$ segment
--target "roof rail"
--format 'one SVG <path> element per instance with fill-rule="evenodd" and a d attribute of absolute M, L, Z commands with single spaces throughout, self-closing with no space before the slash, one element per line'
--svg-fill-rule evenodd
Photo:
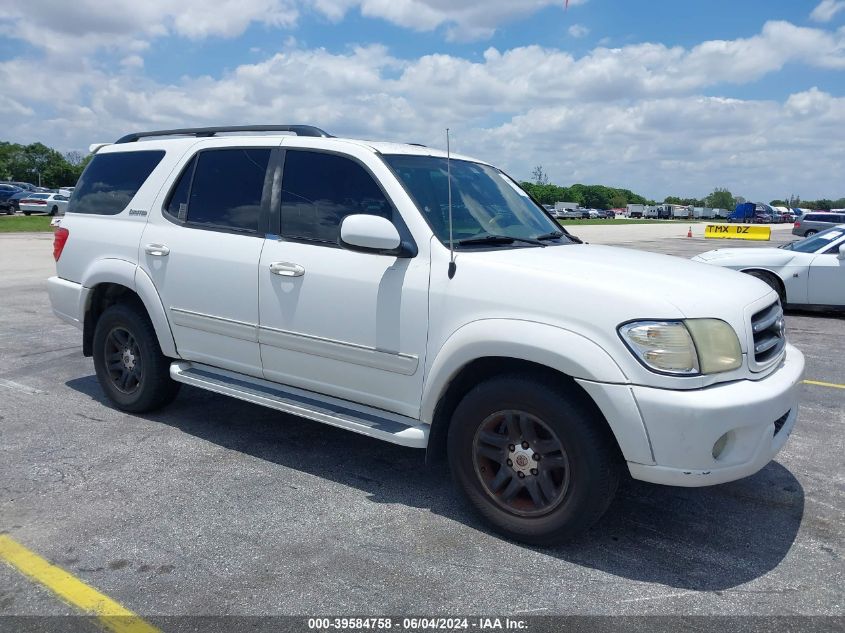
<path fill-rule="evenodd" d="M 299 136 L 318 137 L 332 137 L 332 135 L 317 127 L 306 125 L 244 125 L 242 126 L 230 126 L 174 129 L 131 133 L 120 138 L 114 143 L 118 144 L 134 142 L 147 137 L 182 135 L 200 137 L 211 137 L 219 133 L 236 132 L 292 132 Z"/>

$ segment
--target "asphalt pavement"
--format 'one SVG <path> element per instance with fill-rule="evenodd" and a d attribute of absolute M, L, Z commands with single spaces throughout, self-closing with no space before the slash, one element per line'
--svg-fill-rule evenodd
<path fill-rule="evenodd" d="M 567 545 L 543 549 L 508 542 L 489 532 L 453 492 L 445 469 L 426 467 L 421 453 L 186 386 L 165 411 L 140 416 L 123 414 L 108 405 L 95 379 L 91 359 L 82 357 L 80 331 L 59 322 L 49 309 L 45 280 L 54 271 L 50 235 L 0 235 L 0 531 L 133 611 L 146 616 L 192 614 L 532 614 L 843 615 L 845 508 L 845 389 L 804 384 L 800 419 L 783 452 L 759 473 L 744 480 L 704 489 L 670 488 L 627 480 L 606 516 L 588 533 Z M 808 380 L 845 385 L 845 320 L 837 314 L 790 312 L 786 318 L 790 340 L 806 353 Z M 19 572 L 0 564 L 0 615 L 47 615 L 73 613 L 73 609 Z M 685 257 L 730 242 L 639 234 L 616 243 Z M 791 238 L 778 232 L 776 242 Z"/>

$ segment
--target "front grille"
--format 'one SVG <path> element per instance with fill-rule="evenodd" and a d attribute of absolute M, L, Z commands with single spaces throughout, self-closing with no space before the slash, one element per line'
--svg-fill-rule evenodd
<path fill-rule="evenodd" d="M 765 366 L 778 358 L 782 352 L 786 343 L 783 313 L 780 303 L 776 302 L 770 306 L 754 314 L 751 320 L 751 326 L 753 338 L 753 356 L 755 363 L 759 366 Z"/>
<path fill-rule="evenodd" d="M 787 420 L 791 411 L 787 411 L 783 416 L 774 421 L 774 437 L 780 432 Z"/>

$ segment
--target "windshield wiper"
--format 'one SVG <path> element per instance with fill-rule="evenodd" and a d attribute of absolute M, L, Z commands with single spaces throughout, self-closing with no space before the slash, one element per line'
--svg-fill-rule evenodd
<path fill-rule="evenodd" d="M 465 238 L 457 241 L 456 244 L 461 245 L 486 244 L 510 244 L 514 242 L 521 242 L 544 247 L 547 245 L 537 239 L 529 238 L 525 238 L 503 235 L 487 234 L 470 238 Z"/>
<path fill-rule="evenodd" d="M 552 240 L 557 239 L 564 236 L 564 232 L 560 231 L 553 231 L 548 233 L 537 236 L 533 239 L 540 240 Z"/>

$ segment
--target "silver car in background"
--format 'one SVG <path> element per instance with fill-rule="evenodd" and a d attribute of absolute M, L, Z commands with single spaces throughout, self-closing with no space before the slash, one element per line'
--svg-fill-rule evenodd
<path fill-rule="evenodd" d="M 837 224 L 841 224 L 845 223 L 845 213 L 835 212 L 814 212 L 805 214 L 795 221 L 792 233 L 799 236 L 807 237 L 828 229 Z"/>

